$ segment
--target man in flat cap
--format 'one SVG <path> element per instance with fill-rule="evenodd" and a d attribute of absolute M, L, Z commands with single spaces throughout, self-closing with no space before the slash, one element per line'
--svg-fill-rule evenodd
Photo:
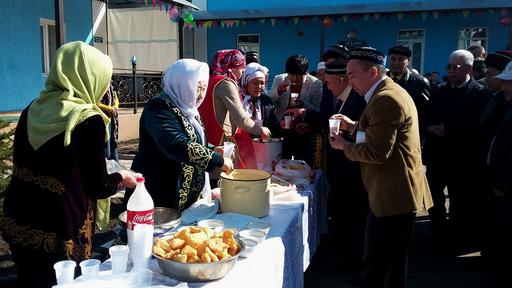
<path fill-rule="evenodd" d="M 366 192 L 362 183 L 359 163 L 350 161 L 341 150 L 333 149 L 326 140 L 325 150 L 326 154 L 325 165 L 326 176 L 331 189 L 328 197 L 328 213 L 330 221 L 330 230 L 333 242 L 337 243 L 342 256 L 352 268 L 358 271 L 361 269 L 364 249 L 364 234 L 368 204 Z M 351 119 L 358 120 L 366 104 L 363 98 L 353 91 L 348 84 L 348 78 L 346 74 L 347 59 L 337 58 L 326 63 L 325 74 L 325 81 L 327 89 L 334 95 L 334 110 L 330 109 L 330 115 L 335 118 L 339 115 L 345 115 Z M 351 142 L 355 141 L 347 134 L 345 139 Z M 325 139 L 329 137 L 329 130 L 326 128 Z M 325 126 L 329 121 L 325 120 Z"/>
<path fill-rule="evenodd" d="M 390 71 L 386 74 L 406 90 L 413 99 L 414 102 L 418 111 L 420 130 L 420 135 L 423 136 L 425 125 L 426 110 L 430 97 L 431 92 L 430 81 L 418 73 L 408 68 L 410 64 L 412 53 L 409 48 L 402 46 L 395 46 L 388 50 L 389 67 Z"/>
<path fill-rule="evenodd" d="M 333 148 L 344 150 L 348 159 L 360 162 L 363 182 L 368 194 L 370 208 L 367 217 L 365 254 L 363 262 L 362 287 L 389 287 L 400 288 L 406 286 L 406 276 L 407 256 L 413 223 L 417 211 L 423 211 L 433 205 L 421 158 L 421 147 L 417 111 L 411 97 L 406 91 L 386 75 L 385 62 L 386 57 L 382 52 L 370 47 L 352 48 L 347 68 L 350 86 L 368 102 L 358 122 L 344 115 L 340 116 L 342 133 L 329 138 Z M 343 138 L 343 134 L 356 134 L 356 143 L 350 143 Z"/>

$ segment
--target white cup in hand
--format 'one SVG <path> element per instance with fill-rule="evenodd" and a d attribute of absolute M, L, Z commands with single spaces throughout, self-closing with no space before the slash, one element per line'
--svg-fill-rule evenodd
<path fill-rule="evenodd" d="M 340 122 L 342 122 L 338 119 L 329 119 L 330 136 L 332 137 L 333 136 L 338 134 L 339 132 Z"/>
<path fill-rule="evenodd" d="M 285 124 L 285 129 L 290 129 L 292 128 L 293 116 L 289 115 L 285 115 L 287 116 L 284 116 Z"/>
<path fill-rule="evenodd" d="M 224 142 L 223 153 L 223 157 L 226 158 L 232 158 L 233 153 L 234 155 L 235 143 L 229 142 Z"/>

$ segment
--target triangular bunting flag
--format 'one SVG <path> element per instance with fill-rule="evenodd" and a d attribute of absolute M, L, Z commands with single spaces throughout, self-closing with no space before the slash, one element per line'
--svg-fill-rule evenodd
<path fill-rule="evenodd" d="M 437 19 L 439 15 L 439 11 L 433 11 L 433 14 L 432 12 L 434 19 Z"/>
<path fill-rule="evenodd" d="M 241 20 L 241 22 L 243 26 L 247 26 L 247 22 L 245 20 Z"/>
<path fill-rule="evenodd" d="M 404 14 L 405 13 L 397 13 L 397 19 L 400 20 L 403 18 Z"/>
<path fill-rule="evenodd" d="M 344 23 L 346 23 L 348 21 L 349 17 L 349 15 L 343 15 L 342 18 Z"/>
<path fill-rule="evenodd" d="M 365 22 L 369 20 L 370 16 L 369 14 L 365 14 L 364 13 L 363 18 Z"/>
<path fill-rule="evenodd" d="M 156 0 L 152 0 L 153 9 L 154 8 L 156 7 Z"/>
<path fill-rule="evenodd" d="M 374 14 L 373 17 L 374 15 L 374 19 L 379 20 L 380 18 L 380 14 Z"/>
<path fill-rule="evenodd" d="M 423 11 L 421 14 L 423 21 L 425 21 L 428 15 L 428 12 L 427 11 Z"/>
<path fill-rule="evenodd" d="M 470 13 L 470 11 L 468 10 L 463 10 L 462 13 L 465 19 L 467 19 Z"/>
<path fill-rule="evenodd" d="M 236 28 L 237 27 L 238 27 L 240 23 L 240 20 L 235 20 L 233 21 Z"/>
<path fill-rule="evenodd" d="M 318 16 L 314 16 L 312 19 L 312 22 L 316 22 L 319 18 Z"/>
<path fill-rule="evenodd" d="M 271 25 L 271 26 L 275 26 L 276 22 L 276 18 L 272 18 L 270 19 Z"/>
<path fill-rule="evenodd" d="M 508 9 L 504 8 L 501 9 L 501 14 L 502 16 L 506 16 L 508 13 Z"/>
<path fill-rule="evenodd" d="M 300 19 L 299 17 L 295 17 L 294 16 L 293 21 L 295 25 L 298 24 L 298 23 Z"/>
<path fill-rule="evenodd" d="M 226 25 L 225 21 L 226 20 L 222 20 L 220 25 L 222 29 L 223 27 L 224 29 L 225 23 Z"/>
<path fill-rule="evenodd" d="M 263 24 L 267 21 L 265 20 L 267 19 L 263 18 L 261 20 L 260 18 L 260 23 Z"/>
<path fill-rule="evenodd" d="M 304 18 L 303 16 L 303 20 L 306 24 L 307 23 L 312 19 L 310 17 L 306 16 Z"/>

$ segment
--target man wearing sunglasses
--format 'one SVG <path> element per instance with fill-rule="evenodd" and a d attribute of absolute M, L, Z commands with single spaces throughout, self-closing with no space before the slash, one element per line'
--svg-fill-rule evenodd
<path fill-rule="evenodd" d="M 427 127 L 427 136 L 424 148 L 424 161 L 427 166 L 427 176 L 435 206 L 429 210 L 434 230 L 434 244 L 446 243 L 447 231 L 453 232 L 452 236 L 460 237 L 452 242 L 459 248 L 464 248 L 465 240 L 479 243 L 485 222 L 484 219 L 488 216 L 486 196 L 486 187 L 484 178 L 485 156 L 482 148 L 485 144 L 485 135 L 478 124 L 483 111 L 490 97 L 489 91 L 480 84 L 471 76 L 474 57 L 468 50 L 456 50 L 450 56 L 446 67 L 449 81 L 443 84 L 432 96 Z M 447 185 L 450 202 L 450 226 L 448 230 L 445 205 L 446 200 L 444 189 Z"/>

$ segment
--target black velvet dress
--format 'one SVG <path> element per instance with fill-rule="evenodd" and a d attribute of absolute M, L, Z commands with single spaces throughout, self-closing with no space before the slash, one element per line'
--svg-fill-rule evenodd
<path fill-rule="evenodd" d="M 92 236 L 94 232 L 96 205 L 96 200 L 114 195 L 122 180 L 121 174 L 115 173 L 108 176 L 103 149 L 105 141 L 105 124 L 99 115 L 90 117 L 76 126 L 72 134 L 71 144 L 64 148 L 64 132 L 52 138 L 37 150 L 33 149 L 28 140 L 27 129 L 27 108 L 22 113 L 15 134 L 13 175 L 5 197 L 3 214 L 0 218 L 0 227 L 4 238 L 9 244 L 13 254 L 17 270 L 19 287 L 49 287 L 55 283 L 55 273 L 52 265 L 58 261 L 68 259 L 75 260 L 77 263 L 92 256 Z"/>

